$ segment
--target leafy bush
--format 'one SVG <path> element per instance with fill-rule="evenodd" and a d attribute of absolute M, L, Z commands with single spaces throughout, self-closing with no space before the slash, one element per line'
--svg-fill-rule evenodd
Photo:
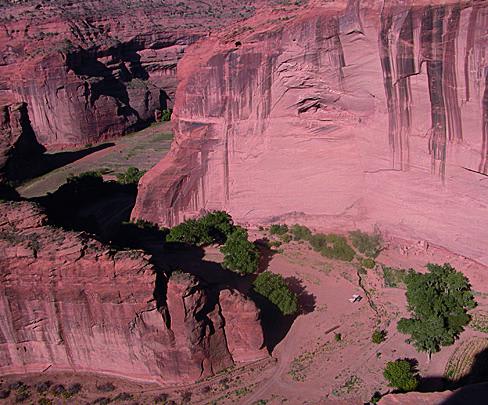
<path fill-rule="evenodd" d="M 129 184 L 137 185 L 139 181 L 146 172 L 147 171 L 142 171 L 135 167 L 130 166 L 124 173 L 121 173 L 117 175 L 117 179 L 118 183 L 126 185 Z"/>
<path fill-rule="evenodd" d="M 375 267 L 376 263 L 374 259 L 370 258 L 365 258 L 361 259 L 361 265 L 366 268 L 369 269 L 371 269 Z"/>
<path fill-rule="evenodd" d="M 222 246 L 220 250 L 224 255 L 223 267 L 232 271 L 242 274 L 249 274 L 253 273 L 257 270 L 259 262 L 259 254 L 255 245 L 248 240 L 248 235 L 246 230 L 237 226 L 233 233 L 228 238 L 224 246 Z"/>
<path fill-rule="evenodd" d="M 342 340 L 342 334 L 340 333 L 335 333 L 334 337 L 335 341 L 339 342 L 340 341 Z"/>
<path fill-rule="evenodd" d="M 279 309 L 283 315 L 290 315 L 295 314 L 298 310 L 298 296 L 292 291 L 290 289 L 281 275 L 275 274 L 267 271 L 260 274 L 256 279 L 253 284 L 255 291 L 265 297 Z"/>
<path fill-rule="evenodd" d="M 189 219 L 172 228 L 166 238 L 166 242 L 177 242 L 200 246 L 207 245 L 217 242 L 220 243 L 225 242 L 235 229 L 231 216 L 223 211 L 214 211 L 198 219 Z"/>
<path fill-rule="evenodd" d="M 411 272 L 405 278 L 407 289 L 406 293 L 408 304 L 412 317 L 408 319 L 403 318 L 397 323 L 398 330 L 402 333 L 410 335 L 409 341 L 420 351 L 431 353 L 439 351 L 441 347 L 453 344 L 470 320 L 467 310 L 474 308 L 476 304 L 467 278 L 447 263 L 442 266 L 434 264 L 426 265 L 429 272 L 424 274 Z"/>
<path fill-rule="evenodd" d="M 396 388 L 401 391 L 404 392 L 412 391 L 416 389 L 418 385 L 418 376 L 415 368 L 410 361 L 406 360 L 395 360 L 397 361 L 388 362 L 384 370 L 383 374 L 385 378 L 388 382 L 390 386 Z"/>
<path fill-rule="evenodd" d="M 161 120 L 162 122 L 166 122 L 171 120 L 172 112 L 173 112 L 172 109 L 164 109 L 166 110 L 162 110 L 161 115 Z"/>
<path fill-rule="evenodd" d="M 298 224 L 294 224 L 290 229 L 290 231 L 295 241 L 296 240 L 304 240 L 308 241 L 312 237 L 312 233 L 310 229 L 305 226 L 300 225 Z"/>
<path fill-rule="evenodd" d="M 283 235 L 287 233 L 288 231 L 288 226 L 285 224 L 273 224 L 272 226 L 271 224 L 269 231 L 271 235 Z"/>
<path fill-rule="evenodd" d="M 321 233 L 313 235 L 310 239 L 310 243 L 313 249 L 321 253 L 322 255 L 332 259 L 336 259 L 346 261 L 352 261 L 355 255 L 354 251 L 348 244 L 346 239 L 342 236 L 334 234 L 330 234 L 326 235 Z"/>
<path fill-rule="evenodd" d="M 117 388 L 111 382 L 107 382 L 107 383 L 101 385 L 97 385 L 96 387 L 98 391 L 103 392 L 111 392 L 115 390 Z"/>
<path fill-rule="evenodd" d="M 380 252 L 382 243 L 381 236 L 377 233 L 371 234 L 365 233 L 357 230 L 349 233 L 351 241 L 354 247 L 361 253 L 367 256 L 372 258 L 376 258 Z"/>
<path fill-rule="evenodd" d="M 376 344 L 379 344 L 386 340 L 387 332 L 383 330 L 376 329 L 373 333 L 372 336 L 372 342 Z"/>

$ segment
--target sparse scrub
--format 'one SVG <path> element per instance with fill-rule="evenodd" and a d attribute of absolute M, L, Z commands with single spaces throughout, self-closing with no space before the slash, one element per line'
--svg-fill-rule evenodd
<path fill-rule="evenodd" d="M 280 235 L 280 239 L 284 242 L 282 243 L 287 243 L 291 242 L 292 238 L 292 236 L 290 234 L 286 233 L 287 234 Z"/>
<path fill-rule="evenodd" d="M 114 391 L 116 387 L 110 382 L 105 383 L 100 385 L 97 385 L 96 387 L 99 392 L 110 392 Z"/>
<path fill-rule="evenodd" d="M 379 254 L 381 250 L 382 245 L 382 241 L 381 236 L 379 233 L 370 234 L 357 230 L 349 233 L 350 238 L 353 245 L 360 253 L 365 255 L 371 258 L 376 258 Z"/>
<path fill-rule="evenodd" d="M 469 326 L 475 330 L 480 331 L 478 332 L 488 333 L 488 313 L 481 311 L 477 311 L 471 315 L 472 317 L 471 322 L 470 320 Z"/>
<path fill-rule="evenodd" d="M 170 121 L 172 116 L 172 109 L 164 109 L 166 110 L 162 110 L 161 115 L 161 121 L 164 122 Z"/>
<path fill-rule="evenodd" d="M 371 341 L 376 344 L 379 344 L 386 340 L 387 332 L 384 330 L 377 329 L 373 332 Z"/>
<path fill-rule="evenodd" d="M 418 385 L 418 374 L 416 370 L 411 361 L 405 359 L 401 360 L 399 360 L 388 362 L 384 370 L 383 374 L 385 378 L 388 382 L 389 386 L 393 387 L 403 392 L 407 392 L 412 391 L 416 389 Z"/>
<path fill-rule="evenodd" d="M 288 226 L 285 224 L 272 224 L 269 229 L 270 234 L 273 235 L 283 235 L 287 233 L 288 231 Z"/>
<path fill-rule="evenodd" d="M 407 290 L 406 294 L 409 308 L 411 312 L 412 318 L 402 318 L 398 323 L 398 330 L 402 333 L 410 335 L 409 341 L 420 351 L 424 351 L 430 354 L 439 351 L 441 347 L 453 344 L 470 320 L 467 311 L 476 305 L 468 280 L 465 276 L 447 263 L 442 266 L 434 264 L 427 264 L 428 273 L 423 274 L 417 273 L 408 273 L 405 279 Z"/>
<path fill-rule="evenodd" d="M 393 288 L 405 287 L 405 280 L 408 274 L 415 271 L 412 269 L 407 270 L 395 268 L 386 266 L 382 266 L 383 272 L 383 276 L 384 282 L 386 287 Z"/>
<path fill-rule="evenodd" d="M 375 267 L 376 263 L 374 259 L 370 258 L 365 258 L 361 259 L 361 265 L 365 268 L 369 269 L 373 269 Z"/>
<path fill-rule="evenodd" d="M 248 240 L 248 235 L 246 230 L 238 226 L 231 235 L 227 239 L 225 245 L 221 247 L 221 251 L 224 255 L 223 267 L 232 271 L 242 274 L 249 274 L 253 273 L 258 269 L 259 259 L 259 253 L 255 245 Z"/>
<path fill-rule="evenodd" d="M 314 250 L 320 252 L 324 256 L 328 257 L 328 258 L 346 261 L 352 261 L 355 255 L 354 250 L 349 246 L 345 237 L 339 235 L 333 234 L 329 234 L 327 235 L 318 233 L 312 236 L 310 240 L 311 245 Z"/>
<path fill-rule="evenodd" d="M 124 173 L 117 174 L 117 181 L 121 184 L 127 185 L 130 184 L 137 185 L 139 181 L 146 172 L 142 171 L 135 167 L 130 166 Z"/>
<path fill-rule="evenodd" d="M 297 241 L 302 240 L 308 241 L 312 237 L 312 233 L 310 229 L 305 226 L 300 225 L 298 224 L 294 224 L 290 229 L 290 231 L 293 237 L 293 239 Z"/>
<path fill-rule="evenodd" d="M 253 283 L 255 291 L 265 297 L 279 309 L 283 315 L 291 315 L 297 313 L 299 308 L 298 305 L 298 296 L 292 291 L 290 289 L 286 283 L 285 279 L 280 275 L 267 271 L 260 274 Z"/>

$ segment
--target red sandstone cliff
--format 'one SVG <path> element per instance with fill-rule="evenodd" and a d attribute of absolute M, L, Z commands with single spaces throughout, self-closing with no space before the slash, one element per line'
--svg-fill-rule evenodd
<path fill-rule="evenodd" d="M 23 202 L 0 204 L 0 373 L 22 373 L 47 369 L 101 372 L 164 383 L 178 383 L 191 382 L 223 369 L 237 362 L 256 360 L 266 356 L 258 311 L 254 305 L 237 292 L 221 291 L 222 300 L 210 299 L 209 294 L 194 277 L 184 274 L 174 274 L 168 281 L 163 273 L 156 274 L 148 256 L 136 251 L 113 251 L 82 233 L 68 232 L 46 225 L 47 218 L 34 204 Z"/>
<path fill-rule="evenodd" d="M 21 2 L 7 0 L 0 3 L 0 106 L 17 102 L 27 102 L 31 122 L 39 142 L 46 146 L 81 145 L 99 141 L 135 129 L 154 116 L 155 109 L 168 108 L 173 104 L 176 85 L 176 66 L 187 46 L 215 29 L 254 14 L 254 1 L 208 1 L 204 3 L 194 0 L 184 2 L 176 1 L 132 0 L 121 2 L 107 0 L 63 1 L 28 0 Z"/>
<path fill-rule="evenodd" d="M 173 225 L 204 210 L 225 209 L 238 221 L 257 223 L 286 220 L 330 228 L 371 227 L 375 224 L 398 235 L 426 239 L 488 264 L 485 242 L 488 238 L 487 189 L 488 111 L 488 68 L 487 53 L 488 5 L 487 1 L 409 2 L 387 1 L 383 3 L 351 0 L 331 3 L 310 2 L 310 7 L 284 13 L 265 13 L 242 24 L 240 30 L 228 31 L 190 47 L 178 68 L 180 83 L 177 91 L 174 117 L 176 136 L 170 153 L 142 179 L 133 216 L 166 225 Z"/>

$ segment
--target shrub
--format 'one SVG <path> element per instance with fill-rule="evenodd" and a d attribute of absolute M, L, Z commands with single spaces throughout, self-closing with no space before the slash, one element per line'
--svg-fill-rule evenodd
<path fill-rule="evenodd" d="M 121 392 L 123 393 L 119 393 L 114 399 L 115 402 L 120 401 L 128 401 L 133 399 L 133 395 L 129 393 L 125 392 Z"/>
<path fill-rule="evenodd" d="M 292 291 L 290 289 L 281 275 L 275 274 L 267 271 L 260 274 L 256 279 L 253 284 L 255 291 L 265 297 L 279 309 L 283 315 L 290 315 L 295 314 L 298 310 L 298 296 Z"/>
<path fill-rule="evenodd" d="M 223 211 L 214 211 L 198 219 L 189 219 L 172 228 L 166 238 L 167 242 L 177 242 L 200 246 L 207 245 L 216 242 L 220 243 L 225 242 L 235 229 L 231 216 Z"/>
<path fill-rule="evenodd" d="M 342 340 L 342 334 L 340 333 L 335 333 L 334 337 L 335 341 L 339 342 L 340 341 Z"/>
<path fill-rule="evenodd" d="M 312 237 L 312 233 L 308 227 L 296 224 L 290 228 L 290 231 L 292 235 L 294 240 L 304 240 L 308 241 Z"/>
<path fill-rule="evenodd" d="M 146 172 L 147 171 L 142 171 L 135 167 L 130 166 L 124 173 L 121 173 L 117 175 L 117 179 L 118 183 L 126 185 L 130 184 L 135 185 L 137 185 L 142 177 Z"/>
<path fill-rule="evenodd" d="M 100 385 L 97 385 L 96 387 L 98 391 L 103 392 L 110 392 L 114 391 L 116 387 L 110 382 Z"/>
<path fill-rule="evenodd" d="M 76 395 L 81 392 L 82 387 L 81 384 L 77 383 L 73 383 L 75 384 L 72 384 L 68 387 L 64 396 L 68 398 L 73 396 Z"/>
<path fill-rule="evenodd" d="M 376 344 L 379 344 L 386 340 L 387 332 L 383 330 L 376 329 L 373 333 L 372 336 L 372 342 Z"/>
<path fill-rule="evenodd" d="M 377 257 L 381 250 L 381 246 L 382 242 L 380 234 L 376 233 L 370 235 L 366 233 L 365 233 L 358 230 L 350 232 L 350 238 L 353 245 L 360 253 L 364 254 L 369 257 L 373 258 Z"/>
<path fill-rule="evenodd" d="M 313 249 L 321 253 L 322 255 L 332 259 L 336 259 L 346 261 L 352 261 L 355 255 L 354 251 L 348 244 L 346 239 L 342 236 L 334 234 L 324 235 L 326 234 L 314 234 L 310 239 L 310 243 Z"/>
<path fill-rule="evenodd" d="M 249 274 L 253 273 L 258 269 L 259 259 L 259 254 L 255 245 L 249 241 L 247 232 L 244 228 L 237 227 L 233 233 L 228 238 L 224 246 L 222 246 L 221 251 L 224 255 L 223 267 L 232 271 L 242 274 Z"/>
<path fill-rule="evenodd" d="M 283 235 L 287 233 L 288 231 L 288 227 L 286 224 L 280 225 L 282 224 L 273 224 L 272 226 L 271 224 L 269 231 L 271 235 Z"/>
<path fill-rule="evenodd" d="M 104 405 L 106 405 L 110 403 L 111 402 L 111 398 L 107 397 L 99 397 L 93 401 L 93 404 Z"/>
<path fill-rule="evenodd" d="M 371 269 L 375 267 L 376 263 L 374 259 L 370 258 L 365 258 L 361 259 L 361 265 L 366 268 L 369 269 Z"/>
<path fill-rule="evenodd" d="M 434 264 L 426 265 L 429 272 L 424 274 L 411 272 L 407 274 L 405 280 L 407 288 L 407 294 L 408 307 L 411 312 L 412 318 L 403 318 L 397 323 L 398 330 L 402 333 L 410 335 L 409 341 L 420 351 L 424 351 L 430 354 L 439 351 L 441 347 L 453 344 L 471 318 L 466 311 L 475 307 L 475 301 L 467 278 L 447 263 L 442 266 Z"/>
<path fill-rule="evenodd" d="M 161 115 L 161 120 L 162 122 L 166 122 L 171 120 L 172 112 L 173 112 L 172 109 L 164 109 L 166 110 L 162 110 Z"/>
<path fill-rule="evenodd" d="M 10 395 L 10 390 L 8 389 L 0 389 L 0 399 L 5 399 L 9 397 Z"/>
<path fill-rule="evenodd" d="M 54 402 L 50 399 L 43 397 L 38 400 L 38 405 L 52 405 L 53 403 Z"/>
<path fill-rule="evenodd" d="M 60 396 L 64 394 L 65 394 L 66 390 L 65 386 L 61 384 L 56 384 L 52 389 L 52 393 L 56 396 Z"/>
<path fill-rule="evenodd" d="M 41 382 L 35 385 L 36 388 L 37 392 L 41 394 L 47 392 L 52 385 L 52 382 L 48 380 L 48 381 Z"/>
<path fill-rule="evenodd" d="M 388 362 L 384 370 L 383 374 L 385 378 L 388 382 L 390 386 L 396 388 L 401 391 L 404 392 L 412 391 L 416 389 L 418 385 L 418 376 L 414 366 L 413 366 L 411 361 L 403 359 L 405 360 L 399 360 Z"/>

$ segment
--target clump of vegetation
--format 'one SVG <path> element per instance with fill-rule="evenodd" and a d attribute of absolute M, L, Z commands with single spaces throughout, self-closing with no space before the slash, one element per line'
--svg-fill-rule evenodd
<path fill-rule="evenodd" d="M 161 115 L 161 121 L 164 122 L 170 121 L 171 119 L 172 114 L 173 110 L 171 109 L 164 109 L 166 110 L 162 110 Z"/>
<path fill-rule="evenodd" d="M 109 382 L 107 382 L 107 383 L 99 385 L 96 386 L 97 390 L 101 392 L 110 392 L 114 391 L 116 387 L 115 387 L 113 383 Z"/>
<path fill-rule="evenodd" d="M 488 313 L 480 311 L 478 311 L 472 314 L 472 318 L 469 324 L 469 326 L 475 330 L 476 330 L 483 333 L 488 333 Z"/>
<path fill-rule="evenodd" d="M 277 274 L 267 271 L 260 274 L 256 279 L 253 284 L 255 291 L 265 297 L 279 309 L 283 315 L 292 315 L 298 312 L 299 307 L 297 295 L 291 290 L 282 276 Z"/>
<path fill-rule="evenodd" d="M 124 173 L 121 173 L 117 175 L 117 179 L 118 183 L 126 185 L 130 184 L 135 185 L 137 185 L 139 181 L 146 172 L 147 171 L 142 171 L 135 167 L 130 166 Z"/>
<path fill-rule="evenodd" d="M 240 274 L 249 274 L 253 273 L 258 269 L 259 261 L 259 253 L 255 245 L 248 240 L 248 235 L 246 230 L 240 227 L 237 227 L 228 238 L 225 244 L 220 249 L 224 256 L 223 267 Z"/>
<path fill-rule="evenodd" d="M 340 333 L 335 333 L 334 338 L 336 342 L 338 342 L 342 340 L 342 334 Z"/>
<path fill-rule="evenodd" d="M 384 370 L 383 374 L 385 378 L 388 382 L 390 386 L 395 388 L 403 392 L 407 392 L 412 391 L 416 389 L 418 385 L 418 374 L 415 367 L 410 360 L 403 359 L 399 359 L 391 362 L 388 362 Z"/>
<path fill-rule="evenodd" d="M 280 239 L 284 242 L 282 243 L 287 243 L 291 242 L 292 238 L 292 236 L 290 234 L 286 233 L 287 234 L 280 235 Z"/>
<path fill-rule="evenodd" d="M 223 211 L 215 211 L 209 213 L 198 219 L 189 219 L 176 226 L 171 229 L 166 237 L 166 242 L 177 242 L 200 246 L 208 245 L 214 243 L 224 243 L 236 228 L 230 215 Z"/>
<path fill-rule="evenodd" d="M 365 258 L 361 259 L 361 265 L 365 268 L 369 269 L 373 269 L 375 267 L 376 263 L 374 259 L 370 258 Z"/>
<path fill-rule="evenodd" d="M 283 235 L 287 233 L 288 231 L 288 226 L 285 224 L 274 224 L 270 226 L 269 231 L 271 235 Z"/>
<path fill-rule="evenodd" d="M 294 224 L 290 229 L 290 231 L 292 235 L 294 240 L 298 241 L 299 240 L 309 241 L 312 236 L 312 233 L 310 229 L 305 226 L 300 225 L 298 224 Z"/>
<path fill-rule="evenodd" d="M 10 395 L 10 390 L 8 389 L 0 389 L 0 399 L 5 399 L 9 397 Z"/>
<path fill-rule="evenodd" d="M 123 393 L 119 393 L 114 399 L 114 402 L 121 401 L 128 401 L 133 399 L 134 398 L 132 394 L 125 392 L 121 392 Z"/>
<path fill-rule="evenodd" d="M 413 268 L 408 270 L 384 266 L 382 266 L 383 271 L 383 275 L 385 286 L 391 288 L 397 288 L 401 286 L 405 286 L 405 280 L 408 274 L 414 272 Z"/>
<path fill-rule="evenodd" d="M 332 259 L 336 259 L 346 261 L 352 261 L 355 256 L 355 252 L 349 245 L 345 237 L 339 235 L 333 234 L 329 234 L 327 235 L 319 233 L 314 235 L 310 238 L 310 243 L 313 249 L 321 253 L 322 255 Z"/>
<path fill-rule="evenodd" d="M 372 342 L 376 344 L 379 344 L 386 340 L 387 332 L 384 330 L 377 329 L 373 332 L 372 337 Z"/>
<path fill-rule="evenodd" d="M 350 238 L 353 245 L 359 252 L 371 258 L 376 258 L 381 251 L 382 243 L 381 235 L 378 233 L 370 234 L 357 230 L 349 233 Z"/>
<path fill-rule="evenodd" d="M 48 381 L 41 382 L 35 385 L 36 388 L 37 392 L 41 394 L 47 392 L 50 388 L 52 386 L 52 382 L 48 380 Z"/>
<path fill-rule="evenodd" d="M 447 263 L 442 266 L 435 264 L 427 264 L 428 273 L 423 274 L 411 272 L 406 276 L 405 281 L 407 288 L 406 292 L 408 304 L 412 317 L 408 319 L 402 318 L 398 323 L 398 330 L 402 333 L 410 335 L 409 341 L 420 351 L 424 351 L 429 354 L 439 351 L 441 347 L 453 344 L 470 320 L 467 311 L 475 307 L 474 297 L 467 278 L 461 273 L 457 271 Z"/>

